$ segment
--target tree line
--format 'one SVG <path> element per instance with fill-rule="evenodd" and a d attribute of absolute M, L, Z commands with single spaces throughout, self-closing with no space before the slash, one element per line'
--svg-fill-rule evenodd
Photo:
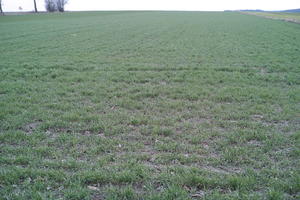
<path fill-rule="evenodd" d="M 57 12 L 55 11 L 64 12 L 65 10 L 65 6 L 68 2 L 68 0 L 45 0 L 45 5 L 46 11 L 51 12 Z M 4 15 L 4 12 L 2 6 L 2 2 L 4 1 L 0 0 L 0 14 L 3 15 Z M 36 13 L 38 12 L 36 0 L 33 0 L 34 10 Z"/>

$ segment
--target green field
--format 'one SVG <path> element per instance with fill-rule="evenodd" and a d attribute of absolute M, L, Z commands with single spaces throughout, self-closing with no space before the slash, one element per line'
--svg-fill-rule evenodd
<path fill-rule="evenodd" d="M 300 24 L 291 23 L 232 12 L 79 12 L 60 14 L 44 14 L 0 17 L 0 199 L 50 199 L 91 200 L 102 199 L 128 200 L 135 199 L 159 200 L 188 199 L 300 199 Z"/>

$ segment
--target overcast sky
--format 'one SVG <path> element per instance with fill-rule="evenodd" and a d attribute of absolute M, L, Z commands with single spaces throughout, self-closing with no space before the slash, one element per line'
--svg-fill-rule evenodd
<path fill-rule="evenodd" d="M 66 6 L 66 10 L 74 11 L 85 10 L 189 10 L 212 11 L 232 10 L 243 9 L 252 9 L 275 10 L 282 10 L 287 9 L 300 8 L 300 0 L 69 0 L 69 2 Z M 3 6 L 4 11 L 19 11 L 21 7 L 23 11 L 33 11 L 33 0 L 2 0 Z M 38 10 L 44 10 L 44 0 L 37 0 Z"/>

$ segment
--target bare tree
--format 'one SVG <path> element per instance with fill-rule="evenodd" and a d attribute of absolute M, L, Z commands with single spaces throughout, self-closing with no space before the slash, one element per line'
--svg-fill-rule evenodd
<path fill-rule="evenodd" d="M 0 0 L 0 14 L 3 15 L 4 15 L 2 7 L 2 0 Z"/>
<path fill-rule="evenodd" d="M 45 0 L 45 7 L 48 12 L 55 12 L 57 10 L 56 5 L 56 1 L 54 0 Z"/>
<path fill-rule="evenodd" d="M 65 6 L 68 2 L 68 0 L 56 0 L 56 6 L 58 11 L 60 12 L 64 12 L 64 8 Z"/>
<path fill-rule="evenodd" d="M 37 7 L 36 0 L 34 0 L 34 7 L 36 14 L 38 12 Z"/>

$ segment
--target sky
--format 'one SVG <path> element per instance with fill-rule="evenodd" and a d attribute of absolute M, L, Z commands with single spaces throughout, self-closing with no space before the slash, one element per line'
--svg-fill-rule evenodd
<path fill-rule="evenodd" d="M 69 11 L 92 10 L 188 10 L 211 11 L 233 10 L 246 9 L 278 10 L 293 9 L 300 8 L 300 0 L 69 0 L 68 4 L 64 8 Z M 3 8 L 4 11 L 33 11 L 33 0 L 2 0 Z M 45 10 L 44 5 L 44 0 L 36 0 L 37 2 L 38 10 L 43 11 Z"/>

